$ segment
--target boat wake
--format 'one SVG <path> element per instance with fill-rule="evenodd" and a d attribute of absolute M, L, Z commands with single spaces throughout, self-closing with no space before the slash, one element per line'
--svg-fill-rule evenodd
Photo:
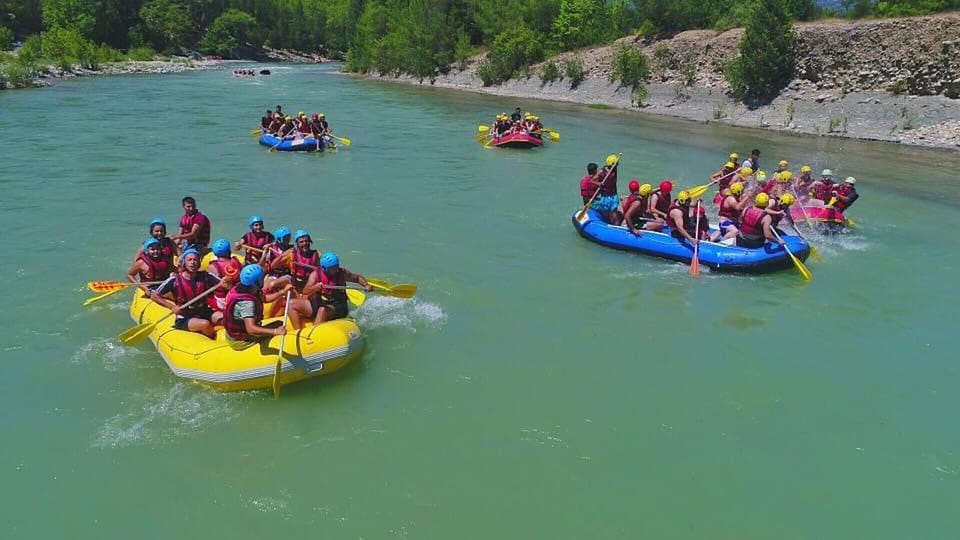
<path fill-rule="evenodd" d="M 379 296 L 371 296 L 354 315 L 361 327 L 367 330 L 386 327 L 401 327 L 414 332 L 421 328 L 440 328 L 446 319 L 446 315 L 439 305 L 417 299 L 406 300 L 395 298 Z"/>
<path fill-rule="evenodd" d="M 253 393 L 217 393 L 185 382 L 178 382 L 165 390 L 132 394 L 120 400 L 120 405 L 128 411 L 107 419 L 97 432 L 92 442 L 92 447 L 104 449 L 146 445 L 159 446 L 170 443 L 178 438 L 200 432 L 209 426 L 232 421 L 238 414 L 238 404 Z"/>
<path fill-rule="evenodd" d="M 92 361 L 102 362 L 105 370 L 115 372 L 131 358 L 151 354 L 145 349 L 124 346 L 117 342 L 115 338 L 98 338 L 84 344 L 71 356 L 71 362 L 77 364 L 86 364 Z"/>

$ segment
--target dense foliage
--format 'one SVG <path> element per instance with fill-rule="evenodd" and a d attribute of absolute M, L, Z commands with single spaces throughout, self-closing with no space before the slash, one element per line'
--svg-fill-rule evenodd
<path fill-rule="evenodd" d="M 739 44 L 740 57 L 726 67 L 726 74 L 735 92 L 749 98 L 762 99 L 773 97 L 792 79 L 795 64 L 794 47 L 795 36 L 784 0 L 757 0 L 747 19 L 744 35 Z"/>

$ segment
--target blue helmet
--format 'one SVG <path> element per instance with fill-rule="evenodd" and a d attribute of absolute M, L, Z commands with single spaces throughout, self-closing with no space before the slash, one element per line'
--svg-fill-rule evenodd
<path fill-rule="evenodd" d="M 184 250 L 181 255 L 181 262 L 185 261 L 187 255 L 194 254 L 198 256 L 198 259 L 202 257 L 200 253 L 197 249 L 193 248 L 189 248 L 185 250 Z"/>
<path fill-rule="evenodd" d="M 240 283 L 245 286 L 258 285 L 262 285 L 264 278 L 264 270 L 259 264 L 249 264 L 244 266 L 240 273 Z"/>
<path fill-rule="evenodd" d="M 301 237 L 306 237 L 310 238 L 310 234 L 305 230 L 301 229 L 298 229 L 294 235 L 293 240 L 294 242 L 298 241 Z"/>
<path fill-rule="evenodd" d="M 322 268 L 326 269 L 334 267 L 339 266 L 340 262 L 339 258 L 335 253 L 331 252 L 327 252 L 322 256 L 320 260 L 320 264 Z"/>
<path fill-rule="evenodd" d="M 251 229 L 253 225 L 258 222 L 262 224 L 263 226 L 264 221 L 263 217 L 259 215 L 253 215 L 249 218 L 248 225 Z"/>
<path fill-rule="evenodd" d="M 221 238 L 215 241 L 212 245 L 212 250 L 214 254 L 218 257 L 228 257 L 231 251 L 231 247 L 230 242 L 226 239 Z"/>
<path fill-rule="evenodd" d="M 166 221 L 161 218 L 157 217 L 152 219 L 148 227 L 148 231 L 152 231 L 153 227 L 156 225 L 160 225 L 166 228 Z"/>
<path fill-rule="evenodd" d="M 277 241 L 281 241 L 284 238 L 289 238 L 291 234 L 289 227 L 285 226 L 281 226 L 273 233 Z"/>
<path fill-rule="evenodd" d="M 143 250 L 146 252 L 149 247 L 155 244 L 159 246 L 160 245 L 160 241 L 152 237 L 147 239 L 146 239 L 143 244 Z"/>

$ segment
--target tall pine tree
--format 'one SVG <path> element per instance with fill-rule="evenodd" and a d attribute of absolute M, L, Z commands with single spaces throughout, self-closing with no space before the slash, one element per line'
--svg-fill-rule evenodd
<path fill-rule="evenodd" d="M 744 34 L 739 46 L 740 54 L 740 67 L 747 97 L 766 99 L 773 97 L 792 80 L 795 66 L 794 46 L 795 36 L 790 18 L 783 0 L 757 0 L 749 16 Z"/>

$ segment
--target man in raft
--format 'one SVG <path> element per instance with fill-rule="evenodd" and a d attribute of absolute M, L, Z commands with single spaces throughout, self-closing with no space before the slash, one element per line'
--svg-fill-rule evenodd
<path fill-rule="evenodd" d="M 296 126 L 293 122 L 293 118 L 290 116 L 285 116 L 283 124 L 279 128 L 276 133 L 277 137 L 283 139 L 287 139 L 294 138 L 299 132 Z"/>
<path fill-rule="evenodd" d="M 732 161 L 728 161 L 720 170 L 711 175 L 711 182 L 718 182 L 718 191 L 722 192 L 727 189 L 734 179 L 736 168 Z"/>
<path fill-rule="evenodd" d="M 312 239 L 309 233 L 305 230 L 300 229 L 294 234 L 293 239 L 291 274 L 293 280 L 293 284 L 297 291 L 302 293 L 308 281 L 312 271 L 319 266 L 320 258 L 320 254 L 311 248 L 312 243 Z M 285 254 L 281 254 L 280 259 L 284 258 Z"/>
<path fill-rule="evenodd" d="M 766 211 L 770 201 L 770 196 L 762 192 L 757 194 L 754 200 L 754 205 L 746 209 L 743 213 L 740 224 L 740 229 L 737 239 L 737 246 L 748 248 L 758 248 L 763 247 L 766 241 L 774 242 L 782 246 L 785 242 L 773 235 L 772 230 L 774 217 Z"/>
<path fill-rule="evenodd" d="M 520 107 L 517 107 L 514 113 L 510 116 L 510 120 L 515 124 L 519 122 L 523 119 L 523 115 Z"/>
<path fill-rule="evenodd" d="M 624 225 L 628 227 L 631 233 L 637 236 L 641 236 L 644 230 L 661 231 L 663 226 L 663 221 L 656 218 L 648 211 L 650 196 L 654 190 L 650 184 L 640 185 L 637 179 L 630 181 L 628 186 L 630 194 L 623 202 Z"/>
<path fill-rule="evenodd" d="M 696 230 L 695 217 L 691 212 L 691 201 L 688 191 L 680 191 L 676 199 L 671 206 L 668 214 L 667 225 L 669 226 L 671 235 L 676 239 L 681 240 L 685 239 L 692 244 L 698 241 L 695 236 L 699 232 Z"/>
<path fill-rule="evenodd" d="M 252 215 L 248 221 L 249 230 L 235 245 L 235 249 L 239 250 L 249 246 L 257 249 L 255 250 L 245 250 L 244 264 L 254 264 L 259 263 L 262 257 L 262 250 L 269 244 L 274 243 L 274 235 L 265 230 L 263 217 L 259 215 Z"/>
<path fill-rule="evenodd" d="M 594 190 L 600 190 L 593 201 L 591 208 L 601 213 L 605 222 L 615 225 L 619 225 L 621 220 L 619 213 L 619 200 L 617 186 L 618 155 L 611 154 L 607 156 L 604 167 L 598 170 L 590 182 Z"/>
<path fill-rule="evenodd" d="M 128 271 L 127 276 L 128 280 L 132 283 L 140 282 L 161 281 L 168 279 L 172 275 L 174 275 L 176 270 L 173 266 L 171 261 L 164 257 L 161 250 L 161 243 L 156 238 L 150 237 L 143 243 L 143 250 L 138 256 Z M 150 292 L 145 286 L 141 286 L 145 291 Z"/>
<path fill-rule="evenodd" d="M 263 133 L 272 133 L 271 128 L 273 121 L 273 116 L 272 112 L 268 109 L 265 114 L 261 119 L 260 124 L 261 129 Z"/>
<path fill-rule="evenodd" d="M 345 318 L 349 312 L 348 301 L 345 288 L 348 281 L 360 284 L 367 292 L 372 291 L 372 287 L 362 275 L 355 274 L 344 268 L 340 267 L 340 260 L 334 252 L 327 252 L 321 257 L 319 267 L 311 273 L 306 285 L 303 290 L 303 296 L 309 298 L 315 315 L 314 324 L 320 324 L 327 321 Z"/>
<path fill-rule="evenodd" d="M 199 251 L 194 248 L 187 248 L 182 255 L 183 269 L 178 272 L 173 280 L 169 280 L 151 293 L 150 298 L 154 301 L 176 313 L 174 328 L 203 334 L 211 339 L 216 339 L 214 325 L 219 323 L 222 316 L 217 316 L 206 302 L 197 301 L 182 310 L 177 307 L 192 300 L 207 290 L 220 284 L 220 280 L 205 272 L 200 270 L 201 255 Z"/>
<path fill-rule="evenodd" d="M 195 199 L 189 196 L 182 199 L 182 205 L 184 210 L 184 214 L 179 223 L 180 229 L 180 233 L 171 237 L 172 240 L 179 242 L 184 249 L 193 247 L 203 254 L 207 251 L 207 247 L 210 241 L 211 231 L 211 222 L 205 215 L 198 210 Z"/>
<path fill-rule="evenodd" d="M 207 297 L 207 303 L 215 313 L 223 314 L 226 295 L 236 282 L 242 266 L 239 260 L 231 256 L 230 242 L 226 239 L 217 239 L 212 246 L 212 250 L 216 258 L 209 263 L 208 273 L 216 278 L 221 279 L 221 285 Z"/>
<path fill-rule="evenodd" d="M 332 129 L 327 121 L 324 113 L 313 113 L 313 117 L 310 124 L 311 130 L 315 137 L 322 141 L 322 145 L 335 148 L 336 146 L 333 141 L 332 134 Z"/>
<path fill-rule="evenodd" d="M 264 304 L 277 301 L 293 288 L 290 284 L 272 293 L 266 293 L 263 288 L 263 283 L 265 274 L 261 266 L 254 264 L 244 266 L 240 272 L 239 283 L 226 294 L 224 317 L 224 326 L 228 342 L 233 349 L 242 350 L 258 343 L 287 333 L 282 321 L 276 321 L 267 325 L 262 324 Z M 293 328 L 302 328 L 303 312 L 291 302 L 289 317 Z"/>
<path fill-rule="evenodd" d="M 825 203 L 830 200 L 835 184 L 833 180 L 833 174 L 831 169 L 824 169 L 821 174 L 821 179 L 816 181 L 811 185 L 810 192 L 811 198 L 820 200 Z"/>
<path fill-rule="evenodd" d="M 668 215 L 671 205 L 671 192 L 674 184 L 669 180 L 665 180 L 660 183 L 658 190 L 653 192 L 649 200 L 648 207 L 648 211 L 652 214 L 655 219 L 659 219 L 663 223 L 668 222 Z"/>
<path fill-rule="evenodd" d="M 741 182 L 734 182 L 729 189 L 729 194 L 721 201 L 718 214 L 720 231 L 723 235 L 724 240 L 736 238 L 739 231 L 739 221 L 745 202 L 741 200 L 744 190 L 744 184 Z"/>
<path fill-rule="evenodd" d="M 760 152 L 758 149 L 752 149 L 751 152 L 750 157 L 743 161 L 742 166 L 750 168 L 755 171 L 759 170 L 760 164 L 759 160 Z"/>
<path fill-rule="evenodd" d="M 810 166 L 805 165 L 800 168 L 800 176 L 796 179 L 795 190 L 801 197 L 808 193 L 814 181 L 812 177 L 812 170 Z"/>
<path fill-rule="evenodd" d="M 833 191 L 833 202 L 832 206 L 842 212 L 849 208 L 860 197 L 856 191 L 855 186 L 856 180 L 853 176 L 848 176 L 841 185 L 837 186 Z"/>

